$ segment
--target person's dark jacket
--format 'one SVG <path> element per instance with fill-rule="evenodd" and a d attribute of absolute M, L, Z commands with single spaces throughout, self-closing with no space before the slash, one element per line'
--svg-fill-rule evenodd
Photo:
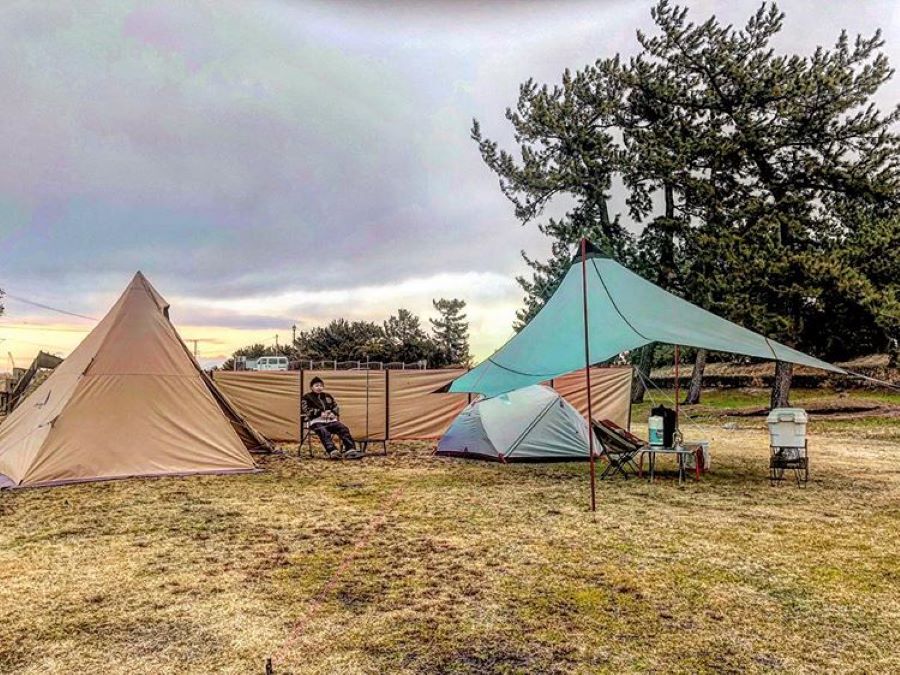
<path fill-rule="evenodd" d="M 325 392 L 318 394 L 314 392 L 304 394 L 301 400 L 301 412 L 308 422 L 310 422 L 320 417 L 326 411 L 332 411 L 338 418 L 340 414 L 339 407 L 334 398 L 329 394 Z"/>

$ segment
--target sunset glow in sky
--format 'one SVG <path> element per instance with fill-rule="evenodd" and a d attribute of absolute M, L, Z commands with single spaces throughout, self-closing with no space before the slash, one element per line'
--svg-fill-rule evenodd
<path fill-rule="evenodd" d="M 489 136 L 513 146 L 504 110 L 516 102 L 519 84 L 529 77 L 555 83 L 566 66 L 576 70 L 602 56 L 634 53 L 636 29 L 651 30 L 650 0 L 596 1 L 323 2 L 276 0 L 199 0 L 174 3 L 131 0 L 28 0 L 3 3 L 0 13 L 0 111 L 4 153 L 0 157 L 0 288 L 15 296 L 99 319 L 139 268 L 172 304 L 172 317 L 185 339 L 197 339 L 201 358 L 206 364 L 223 361 L 238 345 L 289 337 L 292 324 L 305 328 L 339 317 L 382 320 L 402 306 L 419 314 L 427 326 L 433 297 L 458 297 L 467 301 L 473 353 L 481 359 L 508 339 L 521 294 L 513 278 L 526 270 L 519 251 L 546 257 L 550 247 L 534 226 L 520 227 L 468 134 L 475 116 Z M 842 27 L 868 35 L 882 27 L 893 66 L 900 65 L 900 3 L 877 0 L 834 4 L 830 12 L 810 0 L 780 2 L 788 17 L 779 47 L 805 53 L 833 43 Z M 7 351 L 23 366 L 41 349 L 65 356 L 93 325 L 91 321 L 44 310 L 11 297 L 0 320 L 0 370 L 8 369 Z M 756 9 L 757 2 L 688 2 L 699 21 L 713 14 L 741 24 Z M 884 108 L 900 99 L 894 80 L 878 98 Z M 616 194 L 613 210 L 622 210 L 623 196 Z"/>

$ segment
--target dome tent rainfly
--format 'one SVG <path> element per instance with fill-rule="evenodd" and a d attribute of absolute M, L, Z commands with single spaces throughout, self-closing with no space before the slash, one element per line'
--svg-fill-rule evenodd
<path fill-rule="evenodd" d="M 508 462 L 534 462 L 587 460 L 590 452 L 589 430 L 586 421 L 575 408 L 553 389 L 542 385 L 533 385 L 491 398 L 481 399 L 470 404 L 458 415 L 440 441 L 435 454 L 442 456 L 452 456 Z"/>
<path fill-rule="evenodd" d="M 247 472 L 257 470 L 250 452 L 271 450 L 269 444 L 239 416 L 199 366 L 169 320 L 167 303 L 139 271 L 110 311 L 49 378 L 0 425 L 0 487 L 37 486 L 141 476 Z"/>

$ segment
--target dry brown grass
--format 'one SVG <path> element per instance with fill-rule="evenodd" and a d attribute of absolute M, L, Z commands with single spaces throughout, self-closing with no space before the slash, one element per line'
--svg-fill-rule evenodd
<path fill-rule="evenodd" d="M 737 672 L 800 671 L 899 672 L 900 660 L 900 443 L 880 437 L 854 441 L 852 431 L 812 432 L 812 480 L 806 489 L 768 485 L 766 439 L 761 421 L 748 420 L 732 431 L 710 424 L 702 432 L 713 441 L 713 474 L 680 488 L 670 476 L 653 485 L 637 480 L 600 483 L 597 517 L 588 513 L 586 465 L 500 465 L 431 458 L 427 444 L 393 444 L 391 455 L 350 464 L 271 457 L 265 474 L 127 481 L 0 493 L 0 671 L 30 673 L 263 672 L 266 657 L 274 655 L 275 672 L 575 672 L 620 671 Z M 371 527 L 392 503 L 381 528 Z"/>

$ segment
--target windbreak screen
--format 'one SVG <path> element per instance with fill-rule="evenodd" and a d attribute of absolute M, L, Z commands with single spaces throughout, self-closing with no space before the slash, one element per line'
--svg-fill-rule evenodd
<path fill-rule="evenodd" d="M 633 371 L 631 366 L 611 366 L 591 368 L 592 411 L 595 420 L 608 419 L 623 428 L 628 428 L 630 419 L 630 400 Z M 554 379 L 551 384 L 583 417 L 587 412 L 587 401 L 584 369 Z"/>
<path fill-rule="evenodd" d="M 300 385 L 300 371 L 214 371 L 213 376 L 214 382 L 243 418 L 263 436 L 273 441 L 292 442 L 299 442 L 300 411 L 299 407 Z"/>
<path fill-rule="evenodd" d="M 470 400 L 466 394 L 437 394 L 431 393 L 463 374 L 463 369 L 442 370 L 340 371 L 331 370 L 272 372 L 244 371 L 214 371 L 214 381 L 240 415 L 265 437 L 273 441 L 299 442 L 300 397 L 310 390 L 310 383 L 315 376 L 324 380 L 325 391 L 334 396 L 340 408 L 342 421 L 346 423 L 355 437 L 361 440 L 404 439 L 432 439 L 440 437 Z"/>
<path fill-rule="evenodd" d="M 468 396 L 464 394 L 431 393 L 465 373 L 465 369 L 448 369 L 428 371 L 397 370 L 389 371 L 390 413 L 390 438 L 395 439 L 433 439 L 442 436 L 456 417 L 468 403 Z"/>

